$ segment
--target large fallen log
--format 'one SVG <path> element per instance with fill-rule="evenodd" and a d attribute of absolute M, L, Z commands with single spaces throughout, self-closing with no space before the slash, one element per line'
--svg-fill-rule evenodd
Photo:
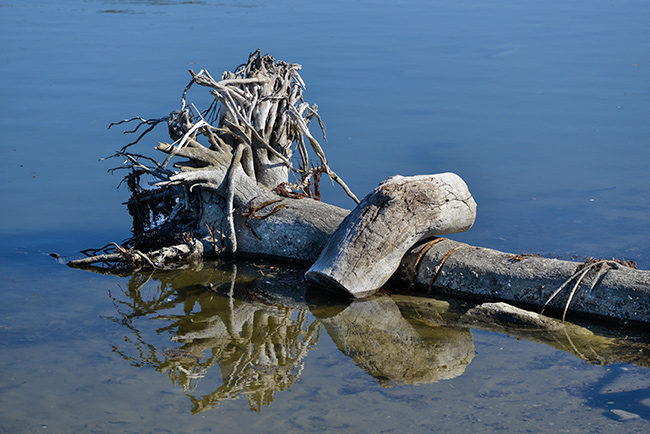
<path fill-rule="evenodd" d="M 406 252 L 389 285 L 394 292 L 442 293 L 488 301 L 504 300 L 528 308 L 535 307 L 541 311 L 544 306 L 561 311 L 568 307 L 569 312 L 624 322 L 650 323 L 650 271 L 638 270 L 615 261 L 599 261 L 588 263 L 573 262 L 530 255 L 518 255 L 460 243 L 444 238 L 435 238 L 416 245 Z M 336 228 L 336 221 L 342 222 L 348 211 L 313 200 L 285 199 L 287 206 L 265 219 L 250 224 L 257 233 L 265 235 L 257 239 L 246 226 L 245 221 L 236 219 L 241 242 L 240 254 L 270 256 L 313 263 Z M 159 268 L 165 268 L 164 257 L 173 265 L 181 258 L 175 253 L 187 255 L 193 248 L 167 249 L 165 255 L 161 254 L 162 250 L 144 254 L 149 260 L 140 260 L 138 269 L 155 261 Z M 106 258 L 100 254 L 94 257 L 69 262 L 71 266 L 80 267 L 103 262 Z M 204 258 L 211 256 L 212 240 L 202 239 Z M 140 254 L 124 256 L 124 262 L 139 258 Z M 340 286 L 331 285 L 329 289 L 340 290 Z M 562 288 L 554 298 L 554 293 Z"/>
<path fill-rule="evenodd" d="M 454 294 L 492 300 L 505 300 L 542 307 L 562 308 L 570 305 L 570 311 L 618 320 L 650 323 L 650 272 L 634 270 L 617 261 L 599 261 L 586 265 L 511 254 L 435 240 L 403 252 L 422 237 L 468 229 L 475 216 L 469 192 L 458 195 L 462 199 L 438 203 L 436 198 L 452 198 L 463 180 L 447 191 L 443 185 L 429 185 L 430 189 L 410 186 L 392 202 L 405 212 L 402 222 L 372 236 L 381 248 L 371 253 L 360 248 L 369 235 L 366 223 L 354 221 L 367 207 L 352 212 L 320 202 L 319 180 L 323 173 L 340 185 L 355 202 L 360 203 L 345 183 L 331 168 L 321 146 L 309 129 L 310 121 L 317 120 L 324 137 L 324 128 L 315 105 L 306 104 L 301 94 L 305 86 L 298 72 L 300 65 L 278 61 L 257 51 L 250 55 L 247 63 L 215 80 L 208 71 L 190 72 L 192 78 L 182 94 L 180 109 L 158 119 L 130 118 L 116 124 L 139 121 L 132 134 L 145 125 L 146 130 L 114 155 L 124 159 L 125 181 L 132 194 L 127 205 L 133 219 L 133 236 L 123 243 L 85 252 L 90 257 L 69 262 L 69 266 L 82 267 L 100 263 L 117 269 L 170 268 L 218 256 L 266 256 L 314 263 L 341 222 L 350 214 L 339 238 L 332 239 L 325 255 L 340 260 L 333 281 L 352 293 L 367 295 L 378 290 L 401 257 L 402 264 L 395 274 L 396 280 L 411 283 L 407 289 L 439 290 Z M 157 125 L 166 125 L 173 143 L 159 143 L 155 149 L 168 155 L 162 162 L 128 150 Z M 215 101 L 203 112 L 187 101 L 188 91 L 195 85 L 208 88 Z M 430 195 L 433 212 L 420 219 L 411 207 Z M 342 263 L 367 263 L 349 279 Z M 356 236 L 355 259 L 336 252 L 342 246 L 352 246 Z M 381 255 L 368 259 L 359 253 L 376 254 Z M 309 152 L 314 153 L 319 161 L 312 163 Z M 400 222 L 399 212 L 388 220 Z M 319 265 L 313 270 L 322 273 L 326 267 Z M 294 149 L 298 151 L 297 162 L 292 161 Z M 145 178 L 156 180 L 150 186 L 144 182 Z M 439 212 L 449 206 L 454 213 Z M 357 233 L 348 242 L 345 234 Z M 437 221 L 445 215 L 454 219 Z M 372 275 L 379 269 L 381 278 Z"/>
<path fill-rule="evenodd" d="M 465 244 L 443 238 L 436 238 L 413 247 L 403 259 L 395 275 L 395 279 L 411 289 L 427 293 L 438 292 L 483 300 L 500 300 L 509 301 L 521 306 L 560 309 L 565 316 L 567 311 L 625 322 L 639 322 L 650 323 L 650 271 L 635 269 L 632 264 L 614 260 L 590 260 L 583 263 L 546 258 L 535 255 L 518 255 Z"/>

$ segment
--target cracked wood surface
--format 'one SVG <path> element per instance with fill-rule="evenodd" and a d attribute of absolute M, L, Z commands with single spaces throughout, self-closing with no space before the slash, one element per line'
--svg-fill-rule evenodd
<path fill-rule="evenodd" d="M 363 199 L 359 205 L 347 216 L 329 240 L 318 259 L 305 276 L 312 281 L 324 285 L 335 285 L 358 297 L 364 297 L 376 291 L 393 275 L 405 253 L 418 241 L 432 236 L 465 231 L 473 225 L 476 214 L 476 204 L 463 180 L 453 172 L 433 175 L 422 175 L 410 177 L 394 176 L 383 182 Z"/>

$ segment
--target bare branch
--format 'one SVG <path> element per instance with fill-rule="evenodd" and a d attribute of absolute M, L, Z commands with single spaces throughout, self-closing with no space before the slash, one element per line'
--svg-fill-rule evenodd
<path fill-rule="evenodd" d="M 353 199 L 357 204 L 361 202 L 359 200 L 352 192 L 347 185 L 335 172 L 330 169 L 324 153 L 319 143 L 311 134 L 303 119 L 299 114 L 294 106 L 289 106 L 289 113 L 293 116 L 305 137 L 307 137 L 315 152 L 321 161 L 326 170 L 326 172 L 331 179 L 336 182 L 343 188 L 347 195 Z"/>
<path fill-rule="evenodd" d="M 145 119 L 141 117 L 137 116 L 132 118 L 123 120 L 109 124 L 108 129 L 116 125 L 118 125 L 131 122 L 135 120 L 139 120 L 140 122 L 134 129 L 122 132 L 124 134 L 135 133 L 143 125 L 150 125 L 147 129 L 139 135 L 137 139 L 129 143 L 121 148 L 120 152 L 125 152 L 127 148 L 138 143 L 145 135 L 155 128 L 159 123 L 168 121 L 169 117 L 160 118 L 156 119 Z"/>
<path fill-rule="evenodd" d="M 235 153 L 227 175 L 227 182 L 226 215 L 227 222 L 226 241 L 227 241 L 226 246 L 227 251 L 231 254 L 235 254 L 237 251 L 237 241 L 234 223 L 234 202 L 235 186 L 234 181 L 235 172 L 241 160 L 241 157 L 245 146 L 241 143 L 237 148 Z"/>

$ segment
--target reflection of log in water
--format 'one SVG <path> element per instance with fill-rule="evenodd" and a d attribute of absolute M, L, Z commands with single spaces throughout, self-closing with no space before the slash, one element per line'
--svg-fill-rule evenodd
<path fill-rule="evenodd" d="M 572 323 L 560 321 L 554 318 L 543 316 L 502 303 L 485 303 L 469 310 L 458 319 L 458 324 L 509 335 L 521 339 L 545 344 L 557 349 L 571 354 L 590 363 L 603 365 L 613 363 L 630 363 L 642 366 L 650 366 L 650 346 L 646 343 L 635 342 L 631 335 L 624 334 L 616 336 L 614 329 L 604 330 L 602 334 L 597 334 L 586 328 Z M 635 330 L 647 340 L 648 336 L 647 331 Z M 633 329 L 628 329 L 626 333 L 634 333 Z"/>
<path fill-rule="evenodd" d="M 346 304 L 333 304 L 333 299 L 317 300 L 319 294 L 308 291 L 302 279 L 305 270 L 239 263 L 236 268 L 231 265 L 205 266 L 201 269 L 168 271 L 131 275 L 127 285 L 120 285 L 121 292 L 110 291 L 117 314 L 112 319 L 126 330 L 126 336 L 115 343 L 114 351 L 136 367 L 149 366 L 168 374 L 173 383 L 182 388 L 192 402 L 195 413 L 215 407 L 223 400 L 246 396 L 252 409 L 258 412 L 273 401 L 275 392 L 285 390 L 297 381 L 302 370 L 304 357 L 320 337 L 322 323 L 339 349 L 385 386 L 396 384 L 429 383 L 461 375 L 473 358 L 474 350 L 471 328 L 489 330 L 549 345 L 593 363 L 627 362 L 648 366 L 650 358 L 647 335 L 624 329 L 632 336 L 646 336 L 638 341 L 623 339 L 610 328 L 594 333 L 581 327 L 544 317 L 538 322 L 527 324 L 509 319 L 484 313 L 485 307 L 469 310 L 465 303 L 399 295 L 388 297 L 375 297 Z M 309 294 L 309 308 L 319 320 L 310 320 L 306 300 Z"/>
<path fill-rule="evenodd" d="M 326 317 L 327 312 L 314 310 L 338 348 L 374 377 L 384 386 L 399 384 L 432 383 L 439 380 L 453 378 L 461 375 L 474 356 L 474 344 L 470 330 L 444 326 L 429 327 L 426 333 L 419 333 L 402 315 L 394 300 L 389 297 L 374 297 L 367 300 L 357 300 L 333 317 Z"/>

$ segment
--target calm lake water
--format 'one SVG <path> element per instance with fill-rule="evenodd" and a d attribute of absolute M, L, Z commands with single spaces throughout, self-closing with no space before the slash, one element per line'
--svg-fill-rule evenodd
<path fill-rule="evenodd" d="M 105 432 L 109 433 L 290 432 L 650 432 L 650 361 L 645 330 L 584 324 L 594 335 L 577 326 L 564 336 L 540 335 L 524 331 L 462 326 L 459 319 L 468 306 L 453 300 L 425 300 L 402 296 L 380 297 L 354 304 L 324 300 L 304 287 L 301 268 L 269 263 L 209 264 L 187 272 L 111 276 L 70 269 L 48 255 L 55 250 L 67 260 L 79 256 L 79 250 L 125 239 L 131 223 L 123 204 L 129 192 L 116 188 L 122 176 L 106 174 L 119 160 L 98 161 L 131 140 L 107 124 L 130 116 L 161 117 L 177 108 L 191 69 L 207 68 L 215 76 L 240 64 L 258 47 L 278 59 L 302 64 L 306 101 L 317 103 L 329 134 L 325 151 L 332 166 L 360 197 L 389 176 L 455 171 L 465 179 L 478 204 L 477 224 L 452 239 L 511 252 L 570 257 L 615 257 L 635 260 L 641 268 L 650 269 L 650 8 L 647 1 L 394 1 L 320 2 L 300 1 L 10 0 L 0 4 L 0 193 L 3 204 L 0 210 L 0 432 Z M 338 188 L 324 188 L 324 200 L 349 209 L 354 205 Z M 167 139 L 162 129 L 139 143 L 137 151 L 151 155 L 157 140 Z"/>

